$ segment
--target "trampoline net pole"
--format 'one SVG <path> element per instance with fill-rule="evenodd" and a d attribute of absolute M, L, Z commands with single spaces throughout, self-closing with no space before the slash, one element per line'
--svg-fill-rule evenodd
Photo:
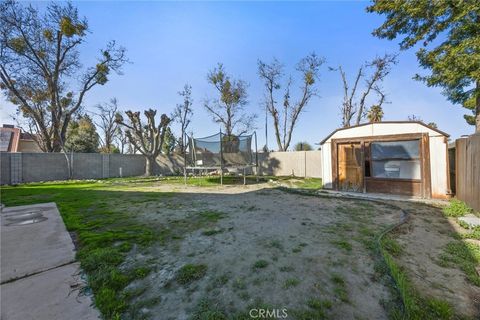
<path fill-rule="evenodd" d="M 222 132 L 220 128 L 220 160 L 221 166 L 220 170 L 221 174 L 221 184 L 223 187 L 223 168 L 224 164 L 223 153 L 223 143 Z"/>
<path fill-rule="evenodd" d="M 256 181 L 258 184 L 259 180 L 259 172 L 258 157 L 258 153 L 257 138 L 256 131 L 254 131 L 255 143 L 255 169 Z"/>
<path fill-rule="evenodd" d="M 185 133 L 184 136 L 182 138 L 181 152 L 183 153 L 184 167 L 184 183 L 186 187 L 187 181 L 187 165 L 186 144 L 187 140 L 186 139 L 187 135 Z"/>

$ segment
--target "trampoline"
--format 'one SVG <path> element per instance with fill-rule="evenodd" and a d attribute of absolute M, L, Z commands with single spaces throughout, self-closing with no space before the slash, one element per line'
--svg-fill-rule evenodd
<path fill-rule="evenodd" d="M 214 170 L 220 171 L 220 182 L 223 186 L 223 178 L 225 170 L 233 169 L 237 171 L 243 169 L 243 181 L 246 185 L 246 172 L 248 168 L 256 168 L 255 172 L 258 181 L 258 167 L 257 144 L 256 131 L 249 135 L 227 135 L 221 132 L 210 136 L 200 138 L 188 137 L 183 141 L 188 141 L 187 145 L 187 149 L 184 155 L 184 171 L 185 185 L 187 181 L 188 170 L 192 170 L 193 176 L 197 170 L 206 172 Z"/>

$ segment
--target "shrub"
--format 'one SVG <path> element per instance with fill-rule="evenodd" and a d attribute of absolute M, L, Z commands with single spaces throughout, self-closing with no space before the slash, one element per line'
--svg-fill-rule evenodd
<path fill-rule="evenodd" d="M 468 213 L 472 213 L 473 212 L 472 208 L 468 207 L 468 205 L 464 203 L 464 202 L 457 199 L 452 199 L 450 202 L 449 206 L 445 207 L 443 211 L 446 216 L 453 217 L 458 217 L 463 216 Z"/>

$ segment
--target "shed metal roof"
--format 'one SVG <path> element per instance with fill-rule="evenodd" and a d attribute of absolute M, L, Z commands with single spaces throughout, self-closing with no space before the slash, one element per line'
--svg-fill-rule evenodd
<path fill-rule="evenodd" d="M 436 128 L 431 127 L 421 121 L 381 121 L 383 122 L 366 123 L 358 125 L 348 127 L 344 128 L 339 128 L 335 130 L 331 133 L 324 139 L 320 142 L 320 145 L 322 145 L 331 137 L 336 133 L 340 131 L 347 130 L 354 128 L 356 128 L 369 125 L 382 124 L 419 124 L 442 135 L 446 136 L 444 137 L 449 137 L 450 135 Z"/>

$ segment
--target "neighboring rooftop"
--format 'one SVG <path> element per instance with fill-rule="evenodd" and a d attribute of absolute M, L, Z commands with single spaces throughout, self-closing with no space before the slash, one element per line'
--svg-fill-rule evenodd
<path fill-rule="evenodd" d="M 0 129 L 0 151 L 5 152 L 42 152 L 34 140 L 32 135 L 29 133 L 22 132 L 20 128 L 16 128 L 14 125 L 8 124 L 4 124 Z"/>

